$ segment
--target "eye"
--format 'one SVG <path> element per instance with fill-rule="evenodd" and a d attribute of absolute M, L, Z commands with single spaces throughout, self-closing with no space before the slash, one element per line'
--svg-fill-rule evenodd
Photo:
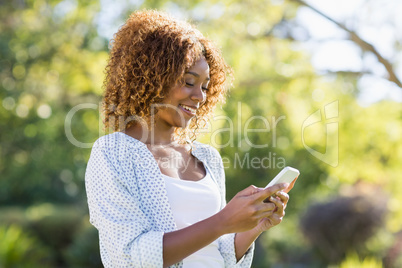
<path fill-rule="evenodd" d="M 207 91 L 210 89 L 203 87 L 202 86 L 202 90 Z"/>
<path fill-rule="evenodd" d="M 186 85 L 191 87 L 195 85 L 187 82 L 186 81 Z"/>

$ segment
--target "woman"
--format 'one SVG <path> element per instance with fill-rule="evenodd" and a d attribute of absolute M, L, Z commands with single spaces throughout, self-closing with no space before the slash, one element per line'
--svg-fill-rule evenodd
<path fill-rule="evenodd" d="M 220 154 L 210 146 L 193 141 L 197 130 L 211 113 L 217 102 L 224 99 L 226 78 L 230 71 L 217 48 L 198 31 L 186 22 L 176 20 L 163 13 L 152 11 L 134 12 L 115 35 L 106 72 L 104 103 L 105 126 L 115 132 L 98 139 L 94 144 L 86 171 L 86 184 L 91 223 L 99 230 L 100 245 L 102 261 L 105 267 L 250 267 L 253 253 L 253 243 L 260 234 L 281 222 L 288 199 L 287 193 L 294 185 L 277 185 L 266 189 L 262 189 L 251 186 L 240 192 L 226 205 L 225 198 L 224 171 Z M 275 193 L 277 198 L 269 197 Z"/>

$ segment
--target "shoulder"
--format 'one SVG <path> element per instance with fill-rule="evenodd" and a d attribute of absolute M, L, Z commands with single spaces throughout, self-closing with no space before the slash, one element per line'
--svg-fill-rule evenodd
<path fill-rule="evenodd" d="M 101 137 L 96 140 L 92 147 L 91 156 L 95 154 L 101 154 L 107 156 L 107 158 L 121 161 L 125 159 L 131 159 L 135 156 L 139 156 L 144 153 L 144 145 L 139 141 L 123 133 L 119 132 L 115 132 Z"/>
<path fill-rule="evenodd" d="M 192 148 L 194 152 L 195 153 L 201 155 L 207 155 L 211 157 L 215 157 L 220 156 L 219 152 L 215 148 L 208 144 L 205 144 L 194 140 Z"/>
<path fill-rule="evenodd" d="M 90 157 L 88 161 L 86 172 L 86 181 L 103 179 L 110 182 L 110 178 L 114 178 L 122 184 L 131 186 L 136 184 L 137 177 L 136 174 L 136 167 L 140 164 L 145 167 L 149 167 L 152 160 L 146 153 L 144 149 L 145 145 L 139 141 L 121 132 L 116 132 L 98 138 L 93 145 Z"/>
<path fill-rule="evenodd" d="M 110 149 L 122 147 L 127 147 L 138 148 L 141 146 L 140 141 L 137 140 L 121 132 L 114 132 L 114 133 L 106 135 L 101 137 L 96 140 L 93 146 L 93 148 L 106 148 Z"/>

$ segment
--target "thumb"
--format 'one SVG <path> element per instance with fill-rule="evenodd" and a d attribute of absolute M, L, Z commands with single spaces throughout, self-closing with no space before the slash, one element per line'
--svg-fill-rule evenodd
<path fill-rule="evenodd" d="M 263 200 L 281 190 L 282 190 L 286 189 L 289 185 L 289 183 L 279 183 L 281 184 L 276 184 L 270 187 L 264 189 L 260 191 L 256 197 L 258 199 L 259 199 Z"/>
<path fill-rule="evenodd" d="M 259 192 L 263 190 L 253 185 L 250 185 L 250 186 L 243 190 L 237 193 L 239 194 L 236 195 L 241 196 L 249 196 Z"/>

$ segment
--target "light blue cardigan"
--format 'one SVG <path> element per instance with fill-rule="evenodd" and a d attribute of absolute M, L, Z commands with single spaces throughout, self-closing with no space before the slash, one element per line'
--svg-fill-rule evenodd
<path fill-rule="evenodd" d="M 85 180 L 90 216 L 90 222 L 99 230 L 100 248 L 102 261 L 105 267 L 139 267 L 150 268 L 163 266 L 163 233 L 177 230 L 169 203 L 165 187 L 165 183 L 156 160 L 145 144 L 121 132 L 117 132 L 99 138 L 93 145 L 85 176 Z M 225 194 L 225 176 L 221 157 L 217 150 L 207 145 L 195 141 L 192 153 L 197 159 L 203 162 L 205 167 L 209 170 L 221 193 L 222 208 L 226 205 Z M 219 250 L 225 261 L 225 267 L 236 267 L 247 268 L 251 266 L 254 244 L 240 261 L 236 263 L 234 243 L 234 234 L 228 234 L 219 238 Z M 182 267 L 182 262 L 180 262 L 170 267 Z"/>

